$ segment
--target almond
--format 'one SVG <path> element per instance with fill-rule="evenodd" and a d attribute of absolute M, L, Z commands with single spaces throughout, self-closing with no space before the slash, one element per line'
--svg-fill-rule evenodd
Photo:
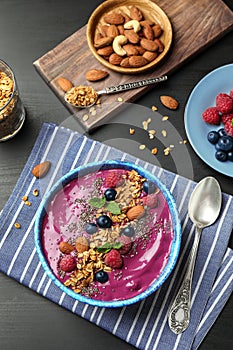
<path fill-rule="evenodd" d="M 120 64 L 121 67 L 128 68 L 130 67 L 129 58 L 130 57 L 127 57 L 123 59 Z"/>
<path fill-rule="evenodd" d="M 94 47 L 98 49 L 99 48 L 100 48 L 110 45 L 112 43 L 113 39 L 112 37 L 104 37 L 96 39 L 94 43 Z"/>
<path fill-rule="evenodd" d="M 141 56 L 130 56 L 129 59 L 129 63 L 131 67 L 138 68 L 143 66 L 147 64 L 148 62 L 145 57 Z"/>
<path fill-rule="evenodd" d="M 161 40 L 157 38 L 153 41 L 158 45 L 158 52 L 161 53 L 164 51 L 164 45 L 161 41 Z"/>
<path fill-rule="evenodd" d="M 106 31 L 107 36 L 109 37 L 113 37 L 113 38 L 119 35 L 119 33 L 118 29 L 116 25 L 113 24 L 109 26 L 108 27 Z"/>
<path fill-rule="evenodd" d="M 117 29 L 118 27 L 118 31 L 120 35 L 124 35 L 124 26 L 122 25 L 118 25 Z"/>
<path fill-rule="evenodd" d="M 139 45 L 135 45 L 136 49 L 137 47 L 138 53 L 139 55 L 143 55 L 146 50 Z"/>
<path fill-rule="evenodd" d="M 113 64 L 114 65 L 120 65 L 121 61 L 122 61 L 122 57 L 115 53 L 114 53 L 110 55 L 109 59 L 109 63 Z"/>
<path fill-rule="evenodd" d="M 77 252 L 81 253 L 88 250 L 89 248 L 89 243 L 86 237 L 82 236 L 79 236 L 76 241 L 75 244 L 75 245 Z"/>
<path fill-rule="evenodd" d="M 125 20 L 123 16 L 123 15 L 113 12 L 109 14 L 108 13 L 105 17 L 104 15 L 104 21 L 109 24 L 113 24 L 118 25 L 123 24 Z"/>
<path fill-rule="evenodd" d="M 131 30 L 126 30 L 125 29 L 124 34 L 127 38 L 129 42 L 133 44 L 137 44 L 139 42 L 140 38 L 138 34 L 133 31 L 135 30 L 133 30 L 129 29 Z"/>
<path fill-rule="evenodd" d="M 152 40 L 149 40 L 145 38 L 142 38 L 140 44 L 141 42 L 141 45 L 144 49 L 148 51 L 152 51 L 152 52 L 157 50 L 158 48 L 158 44 Z"/>
<path fill-rule="evenodd" d="M 146 20 L 140 21 L 140 25 L 143 27 L 149 25 L 149 26 L 153 26 L 154 24 L 154 22 L 148 19 Z"/>
<path fill-rule="evenodd" d="M 86 72 L 86 78 L 88 81 L 92 81 L 92 82 L 101 80 L 107 77 L 110 74 L 106 71 L 97 69 L 92 69 Z"/>
<path fill-rule="evenodd" d="M 143 33 L 145 38 L 149 40 L 153 40 L 154 38 L 154 34 L 153 30 L 150 25 L 149 26 L 148 24 L 144 26 L 143 29 Z"/>
<path fill-rule="evenodd" d="M 140 218 L 145 214 L 145 210 L 143 206 L 141 205 L 137 205 L 133 207 L 132 207 L 128 210 L 126 214 L 129 220 L 139 219 Z"/>
<path fill-rule="evenodd" d="M 130 17 L 133 19 L 140 21 L 143 19 L 143 15 L 141 11 L 135 6 L 131 6 L 130 11 Z"/>
<path fill-rule="evenodd" d="M 158 56 L 157 52 L 145 51 L 143 55 L 143 56 L 147 61 L 151 62 Z"/>
<path fill-rule="evenodd" d="M 136 47 L 132 44 L 127 44 L 123 46 L 123 48 L 126 52 L 126 55 L 129 56 L 138 55 L 138 51 Z"/>
<path fill-rule="evenodd" d="M 61 242 L 60 242 L 59 246 L 59 250 L 64 254 L 69 254 L 75 249 L 74 246 L 67 242 L 63 241 Z"/>
<path fill-rule="evenodd" d="M 100 32 L 102 35 L 102 37 L 107 37 L 108 35 L 107 36 L 107 31 L 109 27 L 108 25 L 102 25 L 99 30 L 100 30 Z"/>
<path fill-rule="evenodd" d="M 51 162 L 50 161 L 46 161 L 36 165 L 32 170 L 32 174 L 37 178 L 41 178 L 45 176 L 48 172 L 51 166 Z"/>
<path fill-rule="evenodd" d="M 174 98 L 170 96 L 164 95 L 162 96 L 160 96 L 160 100 L 162 104 L 166 107 L 170 109 L 175 110 L 177 109 L 179 105 L 178 101 Z"/>
<path fill-rule="evenodd" d="M 162 34 L 162 27 L 161 29 L 160 25 L 156 24 L 152 27 L 152 29 L 154 33 L 154 37 L 157 38 Z"/>
<path fill-rule="evenodd" d="M 114 51 L 112 46 L 108 45 L 110 46 L 103 47 L 98 49 L 97 52 L 100 56 L 107 56 L 111 55 Z"/>
<path fill-rule="evenodd" d="M 70 82 L 71 81 L 63 77 L 59 77 L 57 80 L 57 82 L 60 88 L 65 92 L 66 92 L 72 88 L 73 86 L 74 85 Z"/>

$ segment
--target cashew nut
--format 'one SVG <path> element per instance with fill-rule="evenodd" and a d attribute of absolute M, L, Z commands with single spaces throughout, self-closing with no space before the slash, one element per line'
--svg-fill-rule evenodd
<path fill-rule="evenodd" d="M 124 28 L 127 29 L 133 29 L 136 33 L 140 31 L 141 27 L 140 23 L 138 22 L 140 21 L 135 20 L 131 20 L 129 21 L 124 24 Z"/>
<path fill-rule="evenodd" d="M 114 52 L 120 56 L 122 56 L 126 55 L 126 51 L 122 48 L 122 45 L 126 44 L 128 40 L 125 35 L 119 35 L 115 37 L 113 41 L 112 47 L 113 47 Z"/>

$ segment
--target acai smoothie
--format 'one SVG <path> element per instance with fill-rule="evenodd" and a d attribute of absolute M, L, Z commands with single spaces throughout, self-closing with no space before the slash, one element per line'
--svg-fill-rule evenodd
<path fill-rule="evenodd" d="M 168 204 L 162 192 L 153 182 L 143 177 L 135 170 L 119 169 L 100 170 L 72 180 L 56 193 L 47 208 L 42 225 L 42 242 L 43 250 L 49 265 L 54 274 L 63 284 L 77 293 L 97 300 L 110 301 L 125 300 L 136 296 L 144 291 L 158 278 L 168 261 L 174 234 L 174 229 Z"/>

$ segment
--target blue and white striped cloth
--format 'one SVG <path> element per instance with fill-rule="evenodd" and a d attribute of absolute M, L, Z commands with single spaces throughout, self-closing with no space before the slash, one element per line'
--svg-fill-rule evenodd
<path fill-rule="evenodd" d="M 167 315 L 172 298 L 176 292 L 184 274 L 187 259 L 193 240 L 194 226 L 188 217 L 187 210 L 190 195 L 196 184 L 192 181 L 131 156 L 116 149 L 92 140 L 76 132 L 51 124 L 44 124 L 33 149 L 13 192 L 3 210 L 0 220 L 0 270 L 4 273 L 43 296 L 114 334 L 139 349 L 148 350 L 170 350 L 197 349 L 208 331 L 215 321 L 233 290 L 233 251 L 227 247 L 232 228 L 233 197 L 223 194 L 223 202 L 221 214 L 215 224 L 207 228 L 203 232 L 195 268 L 192 296 L 191 324 L 182 335 L 175 335 L 170 331 L 167 321 Z M 128 307 L 113 309 L 98 308 L 81 303 L 64 294 L 46 275 L 40 263 L 35 249 L 33 228 L 37 210 L 43 194 L 63 175 L 71 169 L 90 162 L 105 159 L 118 159 L 130 161 L 139 164 L 159 177 L 170 190 L 176 200 L 181 220 L 183 233 L 180 257 L 173 273 L 163 286 L 155 293 L 143 301 Z M 30 172 L 36 164 L 49 159 L 52 164 L 51 169 L 45 178 L 38 180 Z M 25 205 L 22 200 L 23 195 L 28 195 L 31 206 Z M 39 187 L 40 196 L 36 197 L 32 196 L 32 190 Z M 14 227 L 15 221 L 21 223 L 21 230 Z"/>

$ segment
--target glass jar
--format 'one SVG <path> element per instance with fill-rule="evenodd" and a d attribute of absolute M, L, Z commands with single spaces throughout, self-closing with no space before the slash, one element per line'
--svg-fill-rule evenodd
<path fill-rule="evenodd" d="M 14 74 L 12 70 L 4 61 L 0 60 L 0 141 L 4 141 L 9 139 L 16 135 L 21 128 L 25 120 L 25 110 L 20 99 L 16 81 Z"/>

